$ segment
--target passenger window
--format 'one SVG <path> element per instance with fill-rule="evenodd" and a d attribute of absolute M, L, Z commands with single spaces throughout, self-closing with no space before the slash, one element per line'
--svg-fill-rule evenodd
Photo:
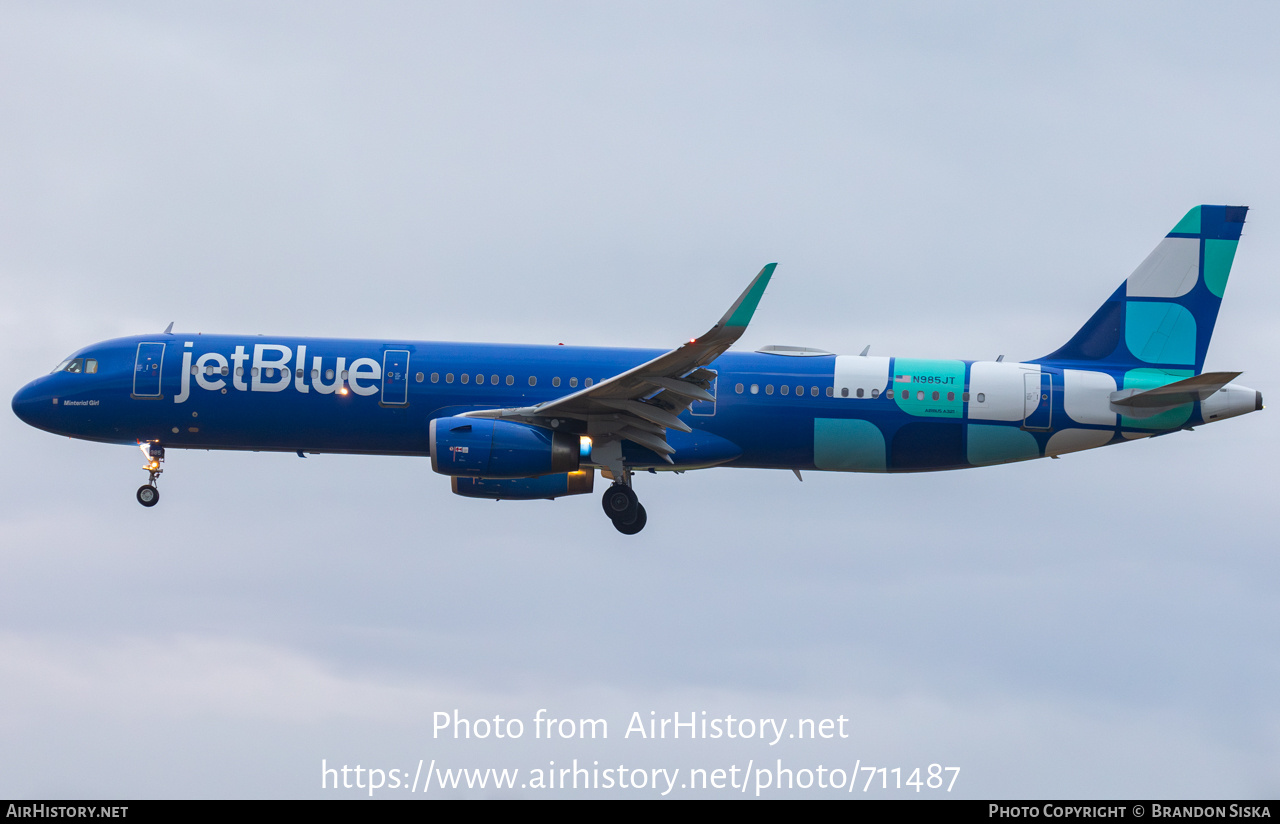
<path fill-rule="evenodd" d="M 933 391 L 932 394 L 932 400 L 936 401 L 940 399 L 940 395 L 938 391 Z"/>
<path fill-rule="evenodd" d="M 812 397 L 817 397 L 819 394 L 819 387 L 813 386 L 810 393 Z"/>
<path fill-rule="evenodd" d="M 327 381 L 332 381 L 334 378 L 334 369 L 328 369 L 325 374 Z"/>
<path fill-rule="evenodd" d="M 251 377 L 259 377 L 259 367 L 251 367 Z"/>
<path fill-rule="evenodd" d="M 589 387 L 593 385 L 593 379 L 591 378 L 586 378 L 584 381 L 584 385 L 585 387 Z"/>
<path fill-rule="evenodd" d="M 470 380 L 470 376 L 469 373 L 461 373 L 460 378 L 460 383 L 464 385 L 468 384 Z"/>
<path fill-rule="evenodd" d="M 423 372 L 417 372 L 415 378 L 416 382 L 420 383 L 424 382 L 425 377 Z"/>
<path fill-rule="evenodd" d="M 962 401 L 966 403 L 970 401 L 970 393 L 965 391 L 962 395 Z"/>
<path fill-rule="evenodd" d="M 750 387 L 750 393 L 754 395 L 754 394 L 758 394 L 759 390 L 758 384 L 752 384 Z"/>
<path fill-rule="evenodd" d="M 219 371 L 222 376 L 227 376 L 229 373 L 229 367 L 225 366 L 222 366 Z M 96 371 L 96 362 L 91 362 L 94 363 L 94 367 L 91 371 Z"/>
<path fill-rule="evenodd" d="M 430 379 L 433 384 L 439 382 L 440 376 L 438 372 L 432 372 L 430 378 Z"/>
<path fill-rule="evenodd" d="M 342 381 L 346 381 L 348 378 L 349 370 L 343 370 L 341 374 Z"/>
<path fill-rule="evenodd" d="M 922 391 L 917 391 L 917 395 L 916 399 L 919 401 L 923 401 L 925 397 L 925 393 Z"/>
<path fill-rule="evenodd" d="M 977 403 L 985 403 L 985 393 L 977 393 Z"/>
<path fill-rule="evenodd" d="M 741 383 L 737 383 L 735 387 L 736 394 L 742 394 L 744 390 L 744 385 Z"/>
<path fill-rule="evenodd" d="M 954 392 L 948 392 L 947 395 L 947 399 L 949 402 L 954 400 L 955 399 Z"/>
<path fill-rule="evenodd" d="M 825 387 L 825 394 L 828 398 L 833 396 L 833 387 Z"/>
<path fill-rule="evenodd" d="M 445 380 L 446 384 L 452 384 L 454 381 L 454 377 L 453 373 L 446 373 Z"/>
<path fill-rule="evenodd" d="M 785 396 L 789 394 L 790 386 L 785 384 L 780 386 L 779 390 L 781 395 Z"/>
<path fill-rule="evenodd" d="M 192 375 L 196 375 L 198 373 L 198 369 L 196 365 L 192 364 L 190 368 L 190 372 Z M 67 371 L 72 371 L 68 369 Z"/>
<path fill-rule="evenodd" d="M 859 398 L 863 398 L 864 396 L 864 391 L 862 388 L 858 388 L 856 392 L 856 396 Z M 846 391 L 846 396 L 847 394 L 847 389 Z"/>
<path fill-rule="evenodd" d="M 86 359 L 85 364 L 85 373 L 92 374 L 97 373 L 98 363 L 97 359 Z M 225 373 L 225 366 L 224 368 L 224 375 Z"/>
<path fill-rule="evenodd" d="M 873 400 L 879 397 L 880 391 L 878 388 L 873 388 L 871 391 L 871 396 Z M 891 394 L 889 397 L 892 398 Z"/>
<path fill-rule="evenodd" d="M 499 377 L 496 373 L 490 376 L 490 384 L 495 386 L 499 384 Z"/>
<path fill-rule="evenodd" d="M 578 384 L 578 379 L 575 377 L 571 377 L 569 380 L 569 386 L 572 388 L 576 388 Z"/>
<path fill-rule="evenodd" d="M 561 378 L 557 376 L 552 378 L 552 386 L 558 388 L 561 384 Z"/>
<path fill-rule="evenodd" d="M 765 395 L 772 395 L 774 391 L 774 387 L 770 384 L 765 386 Z"/>
<path fill-rule="evenodd" d="M 894 390 L 890 389 L 885 394 L 887 398 L 891 400 L 894 399 Z"/>
<path fill-rule="evenodd" d="M 297 367 L 295 377 L 300 381 L 303 377 L 303 369 Z M 419 382 L 421 379 L 421 375 L 419 375 Z"/>
<path fill-rule="evenodd" d="M 484 382 L 484 378 L 483 374 L 477 374 L 475 377 L 475 381 L 477 385 L 482 385 Z M 496 375 L 494 381 L 496 384 Z"/>
<path fill-rule="evenodd" d="M 536 385 L 537 380 L 535 376 L 530 376 L 528 379 L 528 383 L 531 387 Z"/>

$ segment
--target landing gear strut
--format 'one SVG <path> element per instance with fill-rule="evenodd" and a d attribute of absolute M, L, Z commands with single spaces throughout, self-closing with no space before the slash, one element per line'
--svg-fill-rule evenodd
<path fill-rule="evenodd" d="M 647 515 L 631 486 L 631 471 L 624 462 L 620 442 L 616 437 L 610 437 L 604 432 L 604 436 L 592 443 L 590 454 L 593 462 L 607 470 L 613 482 L 603 494 L 602 507 L 616 529 L 624 535 L 634 535 L 643 529 L 647 521 Z"/>
<path fill-rule="evenodd" d="M 151 507 L 157 505 L 159 498 L 159 493 L 156 485 L 158 477 L 163 471 L 160 467 L 164 459 L 164 448 L 156 444 L 147 443 L 139 445 L 148 462 L 143 467 L 149 472 L 149 482 L 137 490 L 136 497 L 139 503 L 145 507 Z"/>
<path fill-rule="evenodd" d="M 647 516 L 643 506 L 639 502 L 637 496 L 628 484 L 616 481 L 605 491 L 602 501 L 603 509 L 619 532 L 626 535 L 632 535 L 641 531 L 647 522 Z"/>

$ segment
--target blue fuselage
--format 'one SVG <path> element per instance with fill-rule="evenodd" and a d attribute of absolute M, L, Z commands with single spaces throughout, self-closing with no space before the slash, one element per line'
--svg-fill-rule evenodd
<path fill-rule="evenodd" d="M 268 337 L 155 335 L 118 339 L 86 347 L 68 359 L 75 371 L 57 371 L 31 382 L 13 398 L 14 411 L 27 423 L 61 435 L 112 443 L 148 442 L 174 448 L 429 455 L 428 422 L 475 410 L 531 406 L 560 398 L 658 357 L 662 350 Z M 1133 421 L 1108 409 L 1103 393 L 1127 386 L 1125 374 L 1071 371 L 1072 364 L 1012 364 L 730 352 L 714 361 L 716 402 L 698 401 L 681 416 L 693 432 L 669 431 L 673 465 L 631 442 L 624 446 L 628 465 L 678 469 L 723 465 L 748 467 L 861 471 L 928 471 L 1007 462 L 1097 446 L 1205 422 L 1198 402 L 1172 417 Z M 565 420 L 566 431 L 588 433 L 580 422 Z"/>

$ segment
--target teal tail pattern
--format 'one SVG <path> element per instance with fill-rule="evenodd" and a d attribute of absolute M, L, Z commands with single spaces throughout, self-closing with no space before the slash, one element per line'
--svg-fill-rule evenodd
<path fill-rule="evenodd" d="M 1082 368 L 1126 370 L 1137 368 L 1166 371 L 1172 374 L 1201 373 L 1248 207 L 1202 205 L 1192 208 L 1131 275 L 1064 346 L 1035 362 L 1049 362 Z"/>

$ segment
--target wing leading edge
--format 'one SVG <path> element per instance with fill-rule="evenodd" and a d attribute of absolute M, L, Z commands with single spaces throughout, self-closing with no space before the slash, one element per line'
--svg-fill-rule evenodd
<path fill-rule="evenodd" d="M 695 401 L 714 401 L 709 389 L 717 373 L 707 367 L 743 335 L 778 264 L 768 263 L 722 317 L 707 333 L 639 366 L 568 395 L 535 406 L 466 412 L 466 416 L 510 420 L 550 428 L 554 419 L 582 420 L 592 440 L 593 463 L 599 463 L 616 474 L 625 471 L 621 462 L 621 441 L 629 441 L 652 451 L 671 464 L 674 450 L 666 441 L 666 430 L 692 431 L 679 417 Z"/>

